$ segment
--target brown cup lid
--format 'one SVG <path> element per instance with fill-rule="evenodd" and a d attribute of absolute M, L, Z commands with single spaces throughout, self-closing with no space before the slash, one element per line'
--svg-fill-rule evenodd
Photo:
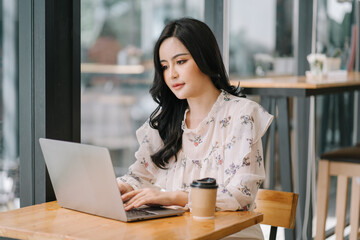
<path fill-rule="evenodd" d="M 204 179 L 195 180 L 192 182 L 190 186 L 193 187 L 197 188 L 214 189 L 218 188 L 218 185 L 216 183 L 216 179 L 212 178 L 202 178 Z"/>

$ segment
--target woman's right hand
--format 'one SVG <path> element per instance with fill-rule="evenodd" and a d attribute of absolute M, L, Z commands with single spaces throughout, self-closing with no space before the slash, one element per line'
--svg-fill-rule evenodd
<path fill-rule="evenodd" d="M 117 180 L 117 182 L 121 195 L 122 195 L 131 191 L 134 190 L 132 186 L 130 184 L 122 182 L 121 180 Z"/>

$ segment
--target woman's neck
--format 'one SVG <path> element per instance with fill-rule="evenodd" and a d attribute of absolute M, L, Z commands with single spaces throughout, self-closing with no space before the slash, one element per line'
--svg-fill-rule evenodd
<path fill-rule="evenodd" d="M 212 108 L 218 97 L 221 91 L 217 89 L 214 86 L 214 88 L 197 97 L 187 99 L 189 108 L 189 110 L 187 113 L 186 120 L 186 124 L 189 129 L 195 129 L 203 120 L 208 114 Z"/>

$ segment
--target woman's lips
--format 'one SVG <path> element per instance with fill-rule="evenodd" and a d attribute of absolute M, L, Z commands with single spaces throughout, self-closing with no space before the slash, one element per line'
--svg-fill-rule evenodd
<path fill-rule="evenodd" d="M 181 88 L 186 84 L 182 83 L 180 84 L 173 84 L 172 88 L 173 86 L 173 89 L 175 89 L 177 90 Z"/>

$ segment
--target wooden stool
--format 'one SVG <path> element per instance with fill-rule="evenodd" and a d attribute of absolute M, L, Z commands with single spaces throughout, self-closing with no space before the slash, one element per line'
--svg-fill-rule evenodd
<path fill-rule="evenodd" d="M 343 148 L 338 150 L 325 153 L 321 156 L 319 163 L 317 193 L 317 213 L 316 234 L 315 239 L 325 239 L 325 226 L 327 215 L 329 191 L 330 175 L 337 176 L 336 207 L 336 221 L 337 221 L 335 229 L 336 239 L 343 239 L 347 204 L 348 188 L 348 178 L 352 177 L 351 201 L 350 212 L 350 223 L 351 227 L 350 240 L 358 238 L 360 202 L 360 184 L 356 178 L 360 176 L 360 147 L 356 146 Z"/>

